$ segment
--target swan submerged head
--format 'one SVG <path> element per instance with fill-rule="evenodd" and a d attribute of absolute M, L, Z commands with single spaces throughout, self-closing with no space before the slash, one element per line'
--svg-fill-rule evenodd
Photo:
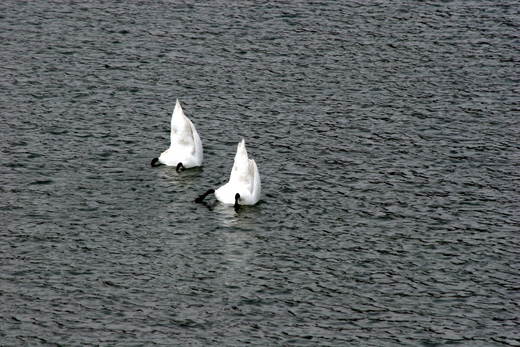
<path fill-rule="evenodd" d="M 233 166 L 231 172 L 230 177 L 228 182 L 213 192 L 217 200 L 228 205 L 232 205 L 236 208 L 241 205 L 254 205 L 260 200 L 261 190 L 261 184 L 259 172 L 256 163 L 253 159 L 249 159 L 245 145 L 245 140 L 243 139 L 238 144 Z M 204 194 L 199 196 L 195 201 L 200 203 L 209 193 L 209 191 Z"/>
<path fill-rule="evenodd" d="M 200 137 L 194 125 L 188 117 L 186 117 L 178 99 L 177 99 L 171 119 L 170 142 L 170 147 L 157 158 L 154 158 L 151 163 L 152 167 L 163 165 L 172 166 L 176 167 L 176 171 L 180 172 L 181 170 L 201 166 L 203 158 L 203 149 Z"/>

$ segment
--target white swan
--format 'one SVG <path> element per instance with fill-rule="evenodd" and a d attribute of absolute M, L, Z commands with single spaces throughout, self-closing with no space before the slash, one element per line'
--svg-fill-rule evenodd
<path fill-rule="evenodd" d="M 244 138 L 238 145 L 233 167 L 230 176 L 229 182 L 216 190 L 210 189 L 205 193 L 197 198 L 195 201 L 200 203 L 207 195 L 212 194 L 221 202 L 225 204 L 233 204 L 236 208 L 240 205 L 254 205 L 260 200 L 261 190 L 261 182 L 259 172 L 256 163 L 253 159 L 249 159 L 247 153 Z"/>
<path fill-rule="evenodd" d="M 171 143 L 169 148 L 161 154 L 159 158 L 154 158 L 151 163 L 151 166 L 157 166 L 161 164 L 169 166 L 176 166 L 176 170 L 179 171 L 183 168 L 186 169 L 194 167 L 201 166 L 203 158 L 203 150 L 201 141 L 194 125 L 185 115 L 180 104 L 178 98 L 171 119 Z"/>

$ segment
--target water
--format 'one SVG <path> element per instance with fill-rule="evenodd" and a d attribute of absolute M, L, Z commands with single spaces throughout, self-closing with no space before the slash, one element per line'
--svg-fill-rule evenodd
<path fill-rule="evenodd" d="M 2 346 L 45 345 L 89 346 L 294 345 L 434 346 L 438 345 L 519 346 L 520 261 L 519 142 L 520 13 L 516 2 L 277 2 L 271 3 L 218 1 L 210 3 L 154 1 L 99 2 L 7 2 L 0 3 L 1 89 L 0 244 L 0 341 Z M 237 212 L 208 197 L 206 204 L 194 204 L 195 197 L 210 188 L 217 188 L 228 179 L 238 141 L 243 137 L 261 172 L 263 193 L 261 203 Z M 170 167 L 150 168 L 150 161 L 169 146 L 169 119 L 177 97 L 198 129 L 204 145 L 204 167 L 179 173 Z"/>

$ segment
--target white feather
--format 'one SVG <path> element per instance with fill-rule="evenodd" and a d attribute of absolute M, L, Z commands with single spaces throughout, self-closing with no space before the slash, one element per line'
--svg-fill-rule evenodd
<path fill-rule="evenodd" d="M 203 165 L 202 164 L 203 156 L 203 150 L 200 138 L 193 123 L 186 117 L 178 100 L 177 101 L 172 115 L 171 124 L 171 143 L 169 148 L 161 154 L 158 159 L 160 163 L 169 166 L 176 166 L 181 162 L 186 169 Z"/>
<path fill-rule="evenodd" d="M 260 200 L 261 190 L 261 182 L 259 172 L 256 163 L 253 159 L 249 159 L 248 156 L 245 145 L 245 139 L 238 143 L 238 145 L 233 167 L 231 171 L 229 182 L 224 185 L 215 191 L 215 197 L 220 201 L 226 204 L 234 204 L 236 193 L 240 194 L 239 205 L 254 205 Z"/>

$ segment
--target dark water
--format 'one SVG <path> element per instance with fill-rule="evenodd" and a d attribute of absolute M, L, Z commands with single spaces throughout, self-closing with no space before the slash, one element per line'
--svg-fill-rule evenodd
<path fill-rule="evenodd" d="M 9 0 L 0 2 L 0 93 L 1 114 L 0 219 L 0 346 L 54 345 L 72 346 L 233 345 L 520 346 L 520 8 L 515 1 L 375 2 L 229 1 L 24 2 Z M 192 203 L 198 194 L 227 182 L 238 140 L 243 137 L 260 170 L 264 192 L 260 204 L 236 212 L 208 197 L 206 205 Z M 150 168 L 149 161 L 169 146 L 169 119 L 177 97 L 197 127 L 205 147 L 204 167 L 179 173 L 168 167 Z"/>

